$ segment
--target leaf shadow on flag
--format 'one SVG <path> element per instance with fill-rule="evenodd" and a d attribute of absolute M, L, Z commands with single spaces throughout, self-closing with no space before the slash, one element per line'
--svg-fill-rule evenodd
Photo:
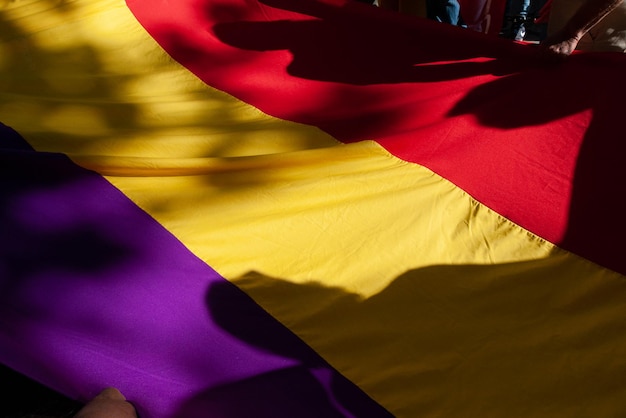
<path fill-rule="evenodd" d="M 342 6 L 319 1 L 260 0 L 263 5 L 292 12 L 297 18 L 261 21 L 248 21 L 240 19 L 218 23 L 211 28 L 218 38 L 226 44 L 247 50 L 260 51 L 288 50 L 293 58 L 286 69 L 290 75 L 306 79 L 362 85 L 447 81 L 487 74 L 505 74 L 518 71 L 528 57 L 534 55 L 534 49 L 513 45 L 507 39 L 487 38 L 482 34 L 412 16 L 405 16 L 355 2 L 348 2 Z M 206 4 L 207 15 L 220 14 L 219 5 Z"/>
<path fill-rule="evenodd" d="M 168 149 L 168 158 L 243 156 L 258 141 L 259 131 L 273 140 L 258 144 L 258 153 L 289 150 L 316 142 L 300 130 L 246 114 L 240 103 L 223 93 L 209 88 L 185 75 L 186 71 L 164 58 L 163 51 L 143 32 L 120 35 L 131 23 L 124 21 L 124 14 L 117 23 L 118 12 L 105 8 L 99 14 L 89 10 L 89 3 L 46 0 L 36 4 L 20 2 L 8 6 L 16 10 L 0 11 L 0 121 L 17 130 L 39 151 L 62 152 L 98 171 L 103 165 L 96 165 L 91 157 L 152 157 L 151 149 Z M 37 9 L 37 13 L 29 13 L 29 8 Z"/>
<path fill-rule="evenodd" d="M 0 156 L 0 222 L 3 226 L 3 239 L 0 243 L 0 251 L 2 262 L 2 297 L 11 300 L 12 290 L 24 285 L 26 280 L 36 280 L 40 272 L 56 272 L 60 275 L 76 274 L 89 276 L 132 258 L 132 251 L 111 235 L 109 230 L 99 221 L 98 200 L 71 201 L 80 191 L 89 190 L 90 178 L 100 181 L 95 174 L 87 172 L 70 163 L 66 155 L 3 150 Z M 51 199 L 59 202 L 56 207 L 49 204 Z"/>
<path fill-rule="evenodd" d="M 623 311 L 626 302 L 621 297 L 625 283 L 619 280 L 588 280 L 561 273 L 563 259 L 558 255 L 544 259 L 494 265 L 437 265 L 406 271 L 378 295 L 363 299 L 338 287 L 327 287 L 313 282 L 300 284 L 251 272 L 233 281 L 274 317 L 299 336 L 342 374 L 384 405 L 396 416 L 437 415 L 442 411 L 451 416 L 497 416 L 520 410 L 519 416 L 528 416 L 547 408 L 563 418 L 580 412 L 578 400 L 585 399 L 590 408 L 619 407 L 620 402 L 606 398 L 623 372 L 607 364 L 603 349 L 608 344 L 625 349 Z M 228 332 L 251 345 L 284 355 L 289 353 L 289 348 L 273 342 L 259 329 L 237 320 L 233 308 L 220 303 L 223 286 L 212 286 L 208 291 L 207 304 L 213 318 Z M 582 293 L 574 290 L 579 284 L 586 288 Z"/>
<path fill-rule="evenodd" d="M 66 1 L 43 1 L 36 5 L 37 13 L 22 12 L 21 7 L 28 10 L 29 5 L 15 5 L 15 12 L 0 13 L 0 120 L 23 134 L 31 133 L 30 137 L 37 140 L 37 149 L 64 152 L 88 152 L 91 147 L 97 147 L 98 141 L 111 135 L 113 127 L 121 131 L 133 125 L 139 109 L 133 103 L 117 100 L 117 91 L 133 79 L 130 74 L 115 73 L 106 69 L 108 57 L 102 56 L 93 40 L 86 36 L 62 36 L 54 25 L 44 24 L 46 15 L 53 23 L 57 18 L 66 21 L 67 27 L 75 30 L 78 19 L 74 3 Z M 47 34 L 50 39 L 59 38 L 58 44 L 41 42 L 42 33 Z M 66 27 L 58 24 L 59 29 Z"/>

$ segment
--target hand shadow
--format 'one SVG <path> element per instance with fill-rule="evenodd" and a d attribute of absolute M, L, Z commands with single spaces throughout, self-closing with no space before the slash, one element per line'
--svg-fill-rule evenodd
<path fill-rule="evenodd" d="M 262 352 L 284 358 L 284 366 L 206 389 L 185 402 L 176 413 L 176 417 L 203 418 L 209 415 L 216 418 L 233 418 L 244 417 L 267 418 L 285 417 L 314 418 L 322 417 L 335 418 L 354 416 L 369 418 L 391 418 L 390 414 L 360 389 L 330 366 L 306 344 L 231 283 L 222 281 L 211 284 L 206 295 L 206 304 L 212 321 L 242 342 Z"/>
<path fill-rule="evenodd" d="M 574 388 L 586 394 L 586 401 L 599 404 L 605 403 L 604 391 L 613 386 L 615 373 L 597 374 L 598 381 L 588 379 L 588 373 L 595 371 L 595 361 L 579 363 L 579 356 L 563 358 L 562 349 L 584 337 L 596 327 L 615 326 L 621 322 L 618 314 L 597 317 L 595 309 L 602 306 L 609 312 L 618 312 L 622 300 L 613 296 L 618 280 L 589 280 L 585 274 L 563 274 L 563 270 L 578 271 L 587 263 L 574 257 L 565 260 L 558 250 L 554 256 L 521 262 L 486 265 L 434 265 L 410 270 L 400 275 L 381 292 L 366 299 L 335 286 L 328 287 L 315 282 L 302 284 L 251 272 L 235 280 L 238 285 L 272 315 L 306 338 L 307 342 L 331 362 L 339 365 L 380 402 L 393 405 L 392 413 L 403 411 L 406 416 L 416 411 L 434 416 L 444 410 L 451 416 L 480 416 L 488 403 L 492 412 L 545 407 L 544 401 L 529 407 L 528 393 L 536 394 L 538 399 L 550 399 L 550 405 L 565 416 L 576 413 L 576 407 L 567 395 Z M 298 370 L 294 368 L 203 393 L 187 405 L 219 405 L 224 412 L 220 417 L 250 416 L 243 405 L 225 404 L 237 399 L 255 400 L 255 391 L 265 398 L 256 416 L 271 416 L 265 406 L 280 401 L 295 390 L 291 403 L 293 416 L 310 417 L 296 408 L 322 408 L 315 416 L 337 416 L 337 410 L 325 409 L 331 404 L 317 382 L 299 385 Z M 210 287 L 205 300 L 211 316 L 221 327 L 239 340 L 267 351 L 300 360 L 302 371 L 318 362 L 312 354 L 285 340 L 277 341 L 256 315 L 254 322 L 238 320 L 240 304 L 229 304 L 230 283 L 222 283 Z M 332 395 L 355 417 L 379 416 L 376 409 L 352 409 L 356 404 L 338 390 L 344 385 L 342 374 L 332 376 Z M 624 345 L 614 333 L 608 332 L 588 340 L 588 354 L 610 342 Z M 577 325 L 595 321 L 590 330 Z M 310 391 L 312 398 L 302 397 L 300 390 Z M 586 292 L 571 292 L 582 287 Z"/>
<path fill-rule="evenodd" d="M 286 68 L 290 75 L 306 79 L 357 85 L 445 81 L 485 74 L 504 74 L 519 70 L 533 52 L 521 45 L 514 45 L 508 40 L 488 37 L 480 33 L 412 16 L 406 16 L 354 2 L 347 3 L 342 7 L 312 0 L 261 0 L 263 4 L 275 8 L 303 14 L 301 19 L 262 21 L 235 20 L 214 25 L 212 31 L 224 43 L 242 49 L 257 51 L 288 50 L 293 58 Z M 207 4 L 206 14 L 212 15 L 219 12 Z M 456 48 L 441 48 L 447 43 L 454 44 Z M 402 43 L 402 53 L 393 45 Z"/>
<path fill-rule="evenodd" d="M 626 198 L 615 188 L 626 182 L 626 175 L 623 169 L 623 159 L 626 154 L 626 142 L 621 120 L 623 113 L 622 101 L 626 94 L 626 86 L 620 82 L 626 62 L 623 54 L 607 53 L 579 53 L 559 65 L 539 67 L 477 86 L 460 100 L 449 113 L 450 117 L 473 114 L 483 126 L 500 128 L 509 133 L 509 138 L 533 146 L 535 139 L 516 136 L 515 129 L 526 126 L 541 126 L 578 113 L 589 112 L 592 117 L 588 125 L 571 125 L 568 121 L 553 125 L 541 133 L 546 140 L 562 142 L 562 154 L 546 157 L 554 159 L 552 167 L 546 166 L 544 171 L 558 173 L 557 168 L 571 155 L 576 165 L 568 173 L 571 190 L 556 190 L 560 193 L 570 192 L 567 227 L 555 244 L 626 275 L 626 259 L 622 256 L 623 238 L 626 234 L 626 222 L 621 221 L 626 210 Z M 560 128 L 551 136 L 548 132 Z M 535 164 L 551 162 L 547 159 Z M 578 137 L 577 131 L 582 131 L 582 137 Z"/>

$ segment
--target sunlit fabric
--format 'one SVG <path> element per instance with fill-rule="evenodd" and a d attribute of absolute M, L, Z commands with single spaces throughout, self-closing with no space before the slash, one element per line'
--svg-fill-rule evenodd
<path fill-rule="evenodd" d="M 626 87 L 618 82 L 626 67 L 624 54 L 578 53 L 556 66 L 537 59 L 536 47 L 388 11 L 349 0 L 179 0 L 165 3 L 144 0 L 0 1 L 0 362 L 74 399 L 86 401 L 106 386 L 118 387 L 143 417 L 526 417 L 619 416 L 624 414 L 626 357 L 626 261 L 622 237 L 626 236 L 623 157 L 625 149 L 621 119 Z"/>

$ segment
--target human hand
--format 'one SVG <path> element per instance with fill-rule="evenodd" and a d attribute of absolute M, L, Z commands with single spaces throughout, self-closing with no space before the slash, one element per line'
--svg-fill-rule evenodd
<path fill-rule="evenodd" d="M 564 31 L 560 31 L 545 39 L 539 46 L 539 50 L 542 56 L 550 60 L 559 60 L 568 57 L 576 48 L 579 42 L 580 37 L 573 35 L 571 35 Z"/>
<path fill-rule="evenodd" d="M 86 404 L 73 418 L 137 418 L 136 411 L 132 404 L 127 401 L 120 391 L 114 388 L 107 388 Z"/>

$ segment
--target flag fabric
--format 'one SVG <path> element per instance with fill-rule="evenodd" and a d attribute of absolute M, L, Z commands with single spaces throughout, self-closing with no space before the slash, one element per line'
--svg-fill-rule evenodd
<path fill-rule="evenodd" d="M 538 58 L 536 47 L 392 12 L 348 0 L 187 0 L 152 2 L 141 0 L 20 1 L 0 2 L 1 239 L 0 244 L 0 362 L 74 399 L 87 400 L 106 386 L 118 387 L 144 417 L 216 417 L 619 416 L 625 413 L 626 289 L 625 224 L 622 112 L 624 55 L 609 53 L 577 53 L 561 64 L 548 64 Z"/>

